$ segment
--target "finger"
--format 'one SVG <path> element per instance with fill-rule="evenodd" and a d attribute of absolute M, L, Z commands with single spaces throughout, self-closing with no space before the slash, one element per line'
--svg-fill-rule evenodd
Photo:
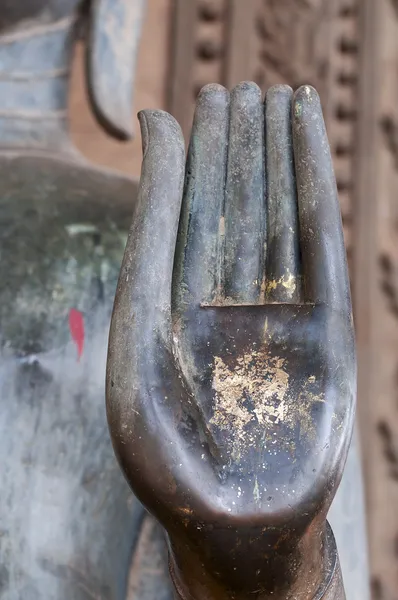
<path fill-rule="evenodd" d="M 292 142 L 291 108 L 293 91 L 289 86 L 280 85 L 271 88 L 267 91 L 265 106 L 266 123 L 265 127 L 266 135 L 266 167 L 267 189 L 267 246 L 266 269 L 265 302 L 293 303 L 298 302 L 300 298 L 300 264 L 297 197 Z"/>
<path fill-rule="evenodd" d="M 212 302 L 217 295 L 220 281 L 221 241 L 223 233 L 223 221 L 222 217 L 227 157 L 229 106 L 229 92 L 220 85 L 211 84 L 203 88 L 198 96 L 189 148 L 182 211 L 177 245 L 175 274 L 173 288 L 177 306 Z"/>
<path fill-rule="evenodd" d="M 328 141 L 319 96 L 311 86 L 303 86 L 294 94 L 293 109 L 293 139 L 298 196 L 301 250 L 302 256 L 305 300 L 309 302 L 322 303 L 350 312 L 351 308 L 347 266 L 338 196 Z"/>
<path fill-rule="evenodd" d="M 182 194 L 184 170 L 184 143 L 180 127 L 170 115 L 162 111 L 144 111 L 139 114 L 143 143 L 143 160 L 137 206 L 129 235 L 119 278 L 112 319 L 110 338 L 110 351 L 119 355 L 118 365 L 119 373 L 125 360 L 124 354 L 130 351 L 135 352 L 134 347 L 141 346 L 140 353 L 145 354 L 142 345 L 151 346 L 153 337 L 162 338 L 169 344 L 171 311 L 171 293 L 172 271 Z M 127 369 L 132 363 L 127 361 Z"/>
<path fill-rule="evenodd" d="M 265 227 L 264 160 L 264 118 L 261 91 L 255 83 L 244 82 L 235 87 L 231 94 L 230 123 L 227 177 L 225 201 L 225 239 L 224 262 L 224 296 L 238 303 L 253 303 L 258 302 L 263 271 Z"/>

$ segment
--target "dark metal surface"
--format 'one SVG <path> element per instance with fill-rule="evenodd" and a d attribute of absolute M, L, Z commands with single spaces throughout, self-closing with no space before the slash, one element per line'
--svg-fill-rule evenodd
<path fill-rule="evenodd" d="M 240 600 L 252 595 L 260 599 L 344 598 L 335 545 L 326 525 L 326 516 L 340 481 L 350 443 L 355 411 L 356 363 L 348 275 L 337 192 L 319 98 L 314 89 L 305 85 L 294 94 L 285 85 L 267 91 L 264 114 L 260 90 L 252 83 L 243 83 L 229 93 L 217 84 L 204 88 L 198 98 L 183 188 L 185 160 L 182 133 L 174 118 L 160 111 L 142 113 L 141 121 L 145 150 L 137 211 L 126 248 L 113 313 L 108 354 L 107 387 L 108 418 L 115 450 L 126 477 L 140 500 L 158 518 L 168 533 L 172 577 L 181 598 Z M 282 254 L 277 246 L 290 249 Z"/>

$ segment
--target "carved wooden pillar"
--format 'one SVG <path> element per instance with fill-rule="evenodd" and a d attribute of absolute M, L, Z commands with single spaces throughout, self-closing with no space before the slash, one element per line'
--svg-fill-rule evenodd
<path fill-rule="evenodd" d="M 364 207 L 356 232 L 357 248 L 357 299 L 360 320 L 358 333 L 363 354 L 362 360 L 361 401 L 363 430 L 366 436 L 365 455 L 368 488 L 369 526 L 372 573 L 373 600 L 398 600 L 398 408 L 397 395 L 398 373 L 398 114 L 397 106 L 398 84 L 398 3 L 394 0 L 367 0 L 364 29 L 368 42 L 364 53 L 363 68 L 362 103 L 360 134 L 360 153 L 358 157 L 358 194 Z"/>

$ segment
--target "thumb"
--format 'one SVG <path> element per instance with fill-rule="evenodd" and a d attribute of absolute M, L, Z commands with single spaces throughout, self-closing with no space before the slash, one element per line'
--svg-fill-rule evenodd
<path fill-rule="evenodd" d="M 173 117 L 162 111 L 144 111 L 139 114 L 143 143 L 143 160 L 137 204 L 125 251 L 117 288 L 110 328 L 107 371 L 109 380 L 112 374 L 127 385 L 134 381 L 140 361 L 156 353 L 156 340 L 163 339 L 166 345 L 171 342 L 171 291 L 174 256 L 181 204 L 185 162 L 184 141 L 180 127 Z"/>

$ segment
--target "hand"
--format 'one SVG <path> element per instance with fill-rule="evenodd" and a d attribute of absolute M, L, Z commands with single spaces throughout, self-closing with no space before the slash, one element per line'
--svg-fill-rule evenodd
<path fill-rule="evenodd" d="M 264 106 L 258 86 L 243 82 L 230 93 L 216 84 L 202 89 L 197 102 L 183 191 L 184 147 L 180 129 L 170 115 L 159 111 L 140 113 L 144 151 L 139 200 L 120 275 L 110 333 L 107 381 L 108 417 L 115 450 L 131 488 L 168 531 L 172 573 L 181 597 L 220 598 L 312 598 L 326 582 L 332 542 L 325 525 L 326 515 L 340 480 L 350 441 L 354 415 L 356 363 L 348 277 L 337 191 L 319 98 L 315 90 L 305 85 L 294 94 L 286 85 L 269 89 Z"/>

